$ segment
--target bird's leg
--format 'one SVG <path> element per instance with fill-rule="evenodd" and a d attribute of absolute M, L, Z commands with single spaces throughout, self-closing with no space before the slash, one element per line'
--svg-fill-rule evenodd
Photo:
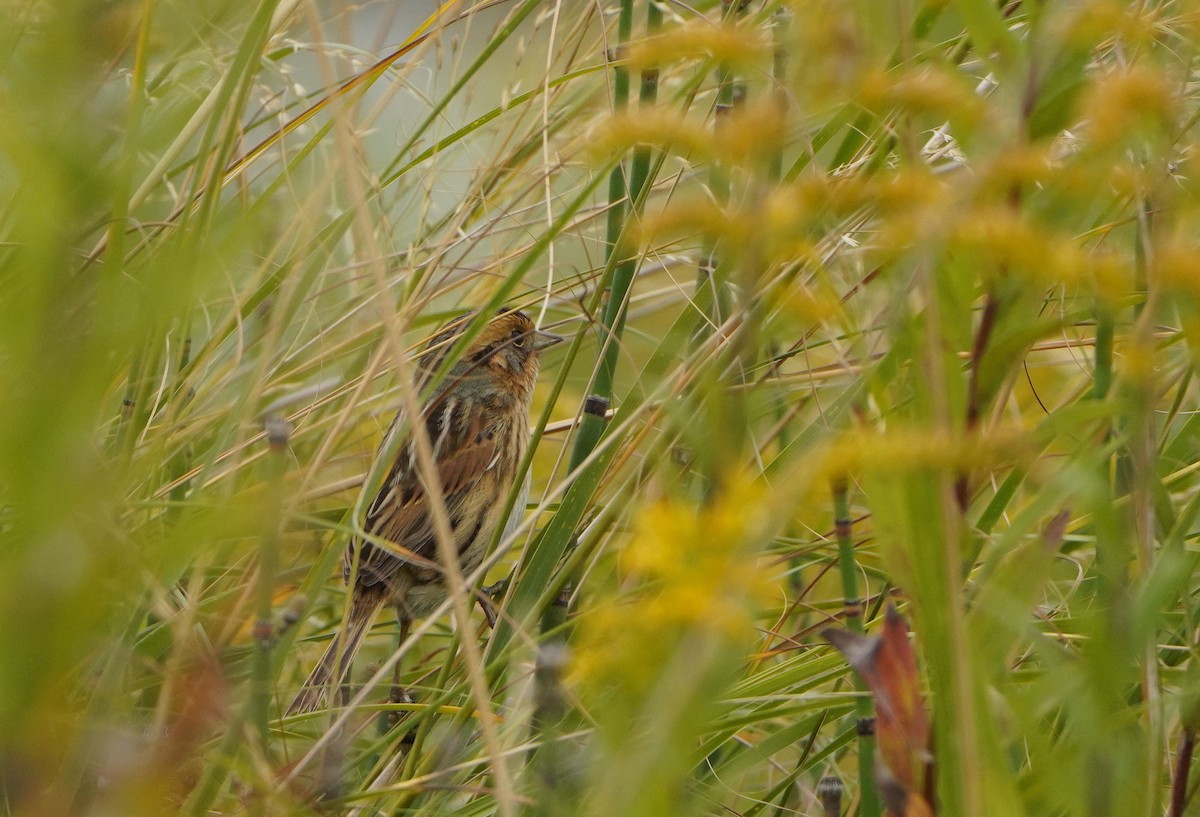
<path fill-rule="evenodd" d="M 497 621 L 497 610 L 498 606 L 496 599 L 504 595 L 510 584 L 512 578 L 504 578 L 491 585 L 480 588 L 476 598 L 479 605 L 491 629 L 495 628 Z"/>
<path fill-rule="evenodd" d="M 393 665 L 393 676 L 388 700 L 389 704 L 410 704 L 414 702 L 408 691 L 401 683 L 401 667 L 402 659 L 397 659 Z M 410 632 L 411 620 L 401 613 L 397 613 L 400 627 L 397 650 L 407 641 Z M 390 731 L 401 721 L 405 713 L 399 710 L 391 710 L 386 713 L 385 724 L 385 729 Z"/>

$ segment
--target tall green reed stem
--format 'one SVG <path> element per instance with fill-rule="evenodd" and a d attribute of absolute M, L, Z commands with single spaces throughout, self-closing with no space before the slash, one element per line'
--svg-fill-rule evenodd
<path fill-rule="evenodd" d="M 599 353 L 599 365 L 586 402 L 570 460 L 570 470 L 575 470 L 594 449 L 605 427 L 607 408 L 611 400 L 613 381 L 619 349 L 619 324 L 623 322 L 623 306 L 632 278 L 634 262 L 619 259 L 624 252 L 622 238 L 630 209 L 628 192 L 633 189 L 632 177 L 627 191 L 625 161 L 620 161 L 613 168 L 609 176 L 608 207 L 606 225 L 607 266 L 613 270 L 607 286 L 607 298 L 601 318 L 602 341 Z M 625 52 L 632 35 L 633 0 L 622 0 L 618 25 L 618 45 L 613 84 L 613 111 L 618 114 L 628 109 L 630 90 L 629 68 L 624 64 Z"/>
<path fill-rule="evenodd" d="M 602 340 L 598 354 L 596 374 L 586 399 L 568 467 L 575 472 L 594 451 L 608 421 L 627 303 L 637 269 L 637 258 L 626 238 L 630 221 L 636 216 L 650 175 L 651 155 L 649 146 L 639 146 L 634 151 L 627 184 L 625 162 L 618 162 L 611 171 L 609 182 L 609 207 L 606 224 L 607 269 L 612 269 L 601 319 Z M 534 753 L 531 764 L 539 792 L 533 812 L 551 817 L 575 813 L 581 795 L 574 784 L 558 747 Z M 538 649 L 538 702 L 534 714 L 534 731 L 548 744 L 560 740 L 560 725 L 567 711 L 555 689 L 558 676 L 550 668 L 562 663 L 561 649 L 556 639 Z M 629 107 L 630 83 L 629 69 L 622 63 L 632 34 L 633 0 L 622 0 L 618 25 L 618 59 L 614 74 L 614 111 L 620 113 Z M 658 69 L 645 68 L 640 75 L 639 106 L 648 108 L 657 101 Z M 565 609 L 553 604 L 546 609 L 542 619 L 542 632 L 555 632 L 565 620 Z M 662 12 L 653 0 L 647 4 L 647 33 L 652 36 L 661 26 Z"/>
<path fill-rule="evenodd" d="M 696 301 L 706 312 L 705 317 L 711 326 L 719 326 L 730 313 L 731 297 L 726 274 L 721 271 L 722 262 L 716 242 L 708 241 L 703 247 L 697 271 Z M 717 90 L 713 127 L 719 133 L 725 120 L 745 98 L 745 87 L 738 81 L 729 65 L 721 61 L 716 68 Z M 719 161 L 714 161 L 710 169 L 708 187 L 714 202 L 720 207 L 728 207 L 731 191 L 730 171 Z M 723 4 L 723 24 L 742 13 L 746 4 L 737 0 L 730 2 L 726 0 Z"/>
<path fill-rule="evenodd" d="M 273 681 L 278 665 L 273 661 L 276 631 L 272 621 L 274 584 L 279 564 L 279 537 L 285 485 L 284 478 L 289 466 L 287 449 L 290 432 L 285 420 L 273 416 L 266 419 L 267 437 L 270 448 L 267 464 L 265 519 L 259 542 L 259 561 L 257 583 L 255 590 L 256 619 L 253 632 L 255 649 L 249 685 L 249 694 L 244 709 L 232 717 L 199 782 L 184 806 L 183 812 L 194 817 L 208 814 L 227 778 L 235 759 L 245 744 L 245 729 L 253 728 L 261 752 L 266 755 L 269 744 L 269 716 Z"/>
<path fill-rule="evenodd" d="M 268 417 L 265 422 L 270 450 L 267 460 L 268 475 L 266 481 L 267 496 L 264 528 L 260 538 L 257 585 L 255 589 L 256 619 L 253 632 L 255 651 L 250 684 L 249 717 L 257 733 L 264 755 L 269 747 L 269 720 L 273 675 L 272 651 L 275 635 L 272 620 L 275 582 L 279 567 L 279 536 L 283 505 L 284 479 L 289 464 L 287 454 L 289 431 L 286 421 L 278 417 Z"/>
<path fill-rule="evenodd" d="M 845 480 L 839 479 L 832 484 L 832 492 L 843 597 L 843 618 L 848 628 L 857 633 L 864 633 L 863 604 L 858 591 L 858 568 L 855 556 L 848 486 Z M 874 761 L 875 747 L 873 706 L 866 685 L 856 672 L 853 682 L 857 693 L 855 704 L 857 724 L 860 795 L 860 817 L 878 817 L 881 812 L 880 798 L 874 779 Z"/>
<path fill-rule="evenodd" d="M 633 152 L 627 185 L 624 162 L 617 163 L 610 176 L 608 217 L 606 225 L 607 267 L 612 269 L 601 319 L 602 342 L 598 354 L 596 374 L 585 402 L 569 465 L 574 472 L 594 451 L 608 420 L 607 413 L 611 403 L 627 304 L 639 262 L 628 241 L 629 224 L 639 214 L 651 176 L 651 147 L 639 145 Z M 615 68 L 614 87 L 614 110 L 620 112 L 628 107 L 630 88 L 629 69 L 619 61 Z M 648 108 L 657 102 L 658 69 L 645 67 L 640 74 L 639 107 Z M 632 36 L 633 0 L 622 0 L 618 29 L 618 49 L 624 53 Z M 663 14 L 657 3 L 650 1 L 647 5 L 647 34 L 651 36 L 661 28 Z M 552 606 L 543 617 L 543 632 L 555 629 L 565 620 L 562 608 Z"/>

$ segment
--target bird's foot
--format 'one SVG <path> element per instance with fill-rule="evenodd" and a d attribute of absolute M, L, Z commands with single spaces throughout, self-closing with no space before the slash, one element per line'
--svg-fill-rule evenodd
<path fill-rule="evenodd" d="M 504 595 L 511 582 L 511 578 L 504 578 L 494 584 L 480 588 L 477 600 L 490 628 L 494 629 L 496 625 L 498 606 L 496 600 Z"/>

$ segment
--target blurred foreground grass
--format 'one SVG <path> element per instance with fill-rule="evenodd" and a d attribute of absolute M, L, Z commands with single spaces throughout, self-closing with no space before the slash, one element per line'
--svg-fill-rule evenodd
<path fill-rule="evenodd" d="M 857 721 L 871 705 L 847 664 L 817 634 L 832 623 L 878 631 L 885 603 L 896 603 L 912 629 L 934 738 L 913 757 L 934 760 L 940 815 L 1180 815 L 1195 786 L 1185 772 L 1196 727 L 1197 395 L 1200 283 L 1195 1 L 878 0 L 675 4 L 513 2 L 435 5 L 360 3 L 11 0 L 0 35 L 0 780 L 5 814 L 309 813 L 330 808 L 358 814 L 822 814 L 817 779 L 843 778 L 848 813 L 881 813 Z M 340 620 L 345 595 L 335 573 L 375 447 L 397 404 L 396 366 L 451 311 L 518 304 L 573 341 L 548 355 L 535 403 L 537 442 L 527 523 L 498 546 L 487 580 L 513 575 L 496 631 L 431 618 L 401 666 L 415 703 L 386 705 L 396 626 L 381 619 L 358 667 L 359 701 L 351 710 L 284 719 L 280 714 Z M 480 640 L 489 701 L 473 698 L 459 637 Z M 584 415 L 585 396 L 609 397 L 610 417 Z M 499 741 L 484 741 L 475 723 L 492 711 Z M 390 732 L 378 711 L 408 712 Z"/>

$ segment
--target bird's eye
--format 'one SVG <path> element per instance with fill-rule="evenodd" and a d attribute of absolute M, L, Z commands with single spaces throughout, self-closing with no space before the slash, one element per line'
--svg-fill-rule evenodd
<path fill-rule="evenodd" d="M 512 344 L 514 347 L 519 349 L 524 348 L 525 342 L 525 333 L 518 329 L 514 329 L 511 333 Z"/>

